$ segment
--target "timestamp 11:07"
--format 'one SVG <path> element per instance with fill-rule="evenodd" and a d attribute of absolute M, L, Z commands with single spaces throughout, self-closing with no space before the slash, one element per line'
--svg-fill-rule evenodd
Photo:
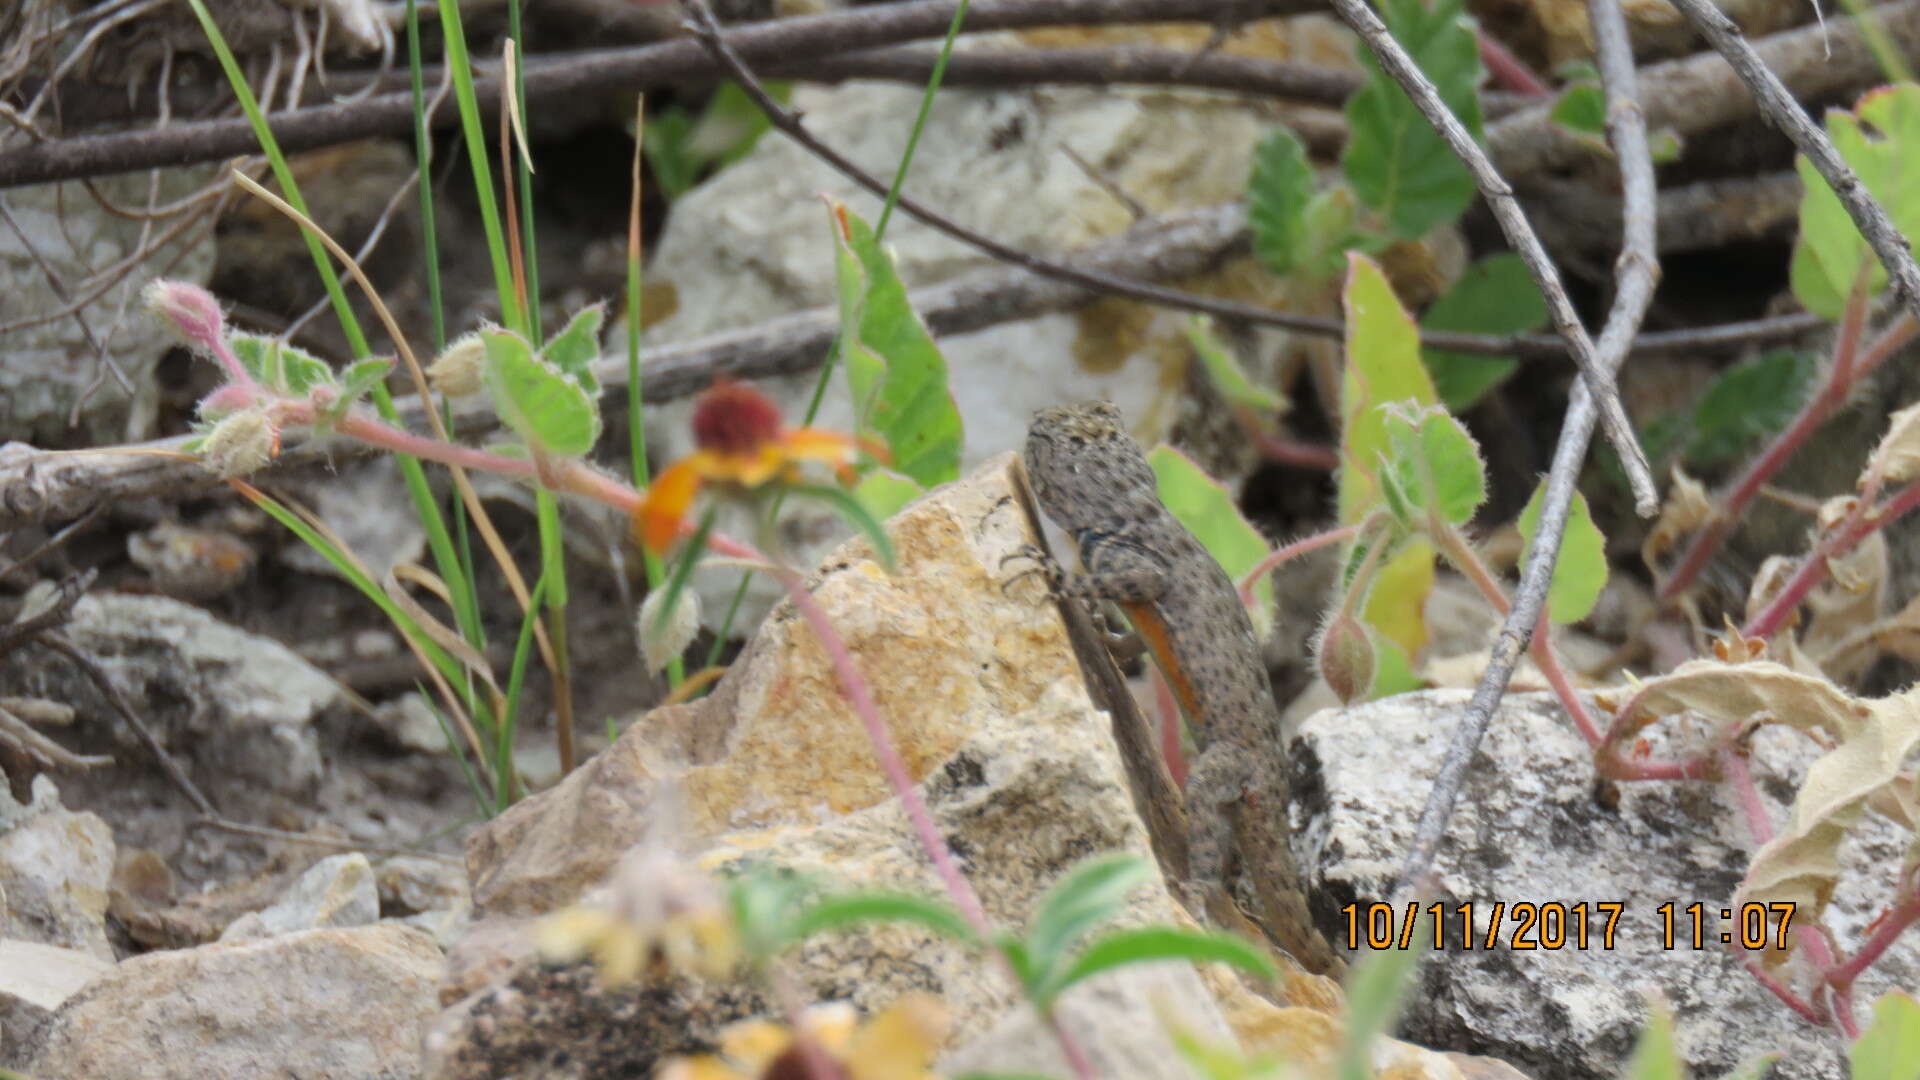
<path fill-rule="evenodd" d="M 1385 903 L 1349 904 L 1341 908 L 1348 949 L 1404 949 L 1426 944 L 1429 935 L 1433 949 L 1488 949 L 1503 947 L 1511 950 L 1614 949 L 1625 902 L 1505 902 L 1478 904 L 1471 902 L 1407 904 L 1401 909 Z M 1671 901 L 1656 906 L 1662 949 L 1704 949 L 1714 944 L 1737 945 L 1747 949 L 1784 948 L 1794 904 L 1750 902 L 1734 908 L 1711 909 L 1702 902 L 1683 904 Z M 1485 924 L 1476 925 L 1476 915 L 1485 915 Z"/>

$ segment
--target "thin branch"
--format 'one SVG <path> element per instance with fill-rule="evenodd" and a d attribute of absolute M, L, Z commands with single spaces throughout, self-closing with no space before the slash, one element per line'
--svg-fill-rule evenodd
<path fill-rule="evenodd" d="M 1863 37 L 1858 18 L 1827 18 L 1823 25 L 1808 25 L 1768 36 L 1754 43 L 1760 58 L 1801 99 L 1817 99 L 1853 92 L 1886 81 Z M 1669 129 L 1682 137 L 1732 124 L 1755 115 L 1754 102 L 1722 56 L 1710 51 L 1648 66 L 1639 73 L 1647 122 L 1653 129 Z M 1594 151 L 1550 122 L 1551 100 L 1512 114 L 1489 126 L 1486 144 L 1495 161 L 1510 179 L 1536 176 L 1565 165 L 1594 161 Z M 1898 49 L 1910 56 L 1920 54 L 1920 0 L 1900 0 L 1871 8 L 1872 15 Z"/>
<path fill-rule="evenodd" d="M 1362 0 L 1331 0 L 1336 10 L 1364 41 L 1371 52 L 1468 169 L 1506 237 L 1524 262 L 1547 302 L 1555 328 L 1568 343 L 1573 358 L 1597 404 L 1602 427 L 1620 459 L 1634 495 L 1637 512 L 1649 517 L 1658 509 L 1658 495 L 1649 467 L 1614 387 L 1611 370 L 1602 365 L 1551 260 L 1514 197 L 1512 186 L 1499 174 L 1490 158 L 1438 95 L 1436 88 L 1389 32 L 1377 14 Z"/>
<path fill-rule="evenodd" d="M 1401 872 L 1396 895 L 1423 887 L 1475 752 L 1504 693 L 1511 674 L 1542 616 L 1578 478 L 1596 417 L 1586 382 L 1576 384 L 1546 483 L 1539 523 L 1514 600 L 1490 652 L 1488 665 L 1450 741 L 1418 823 L 1414 842 Z M 1624 19 L 1615 0 L 1589 0 L 1589 12 L 1595 31 L 1597 57 L 1608 98 L 1608 135 L 1622 172 L 1624 234 L 1615 301 L 1597 347 L 1597 361 L 1610 373 L 1624 361 L 1658 277 L 1656 242 L 1656 191 Z"/>
<path fill-rule="evenodd" d="M 1814 123 L 1783 83 L 1767 67 L 1730 18 L 1704 0 L 1674 0 L 1677 7 L 1727 61 L 1751 93 L 1764 115 L 1783 131 L 1828 183 L 1884 266 L 1895 292 L 1911 314 L 1920 319 L 1920 266 L 1915 263 L 1910 246 L 1879 202 L 1871 195 L 1819 126 Z"/>
<path fill-rule="evenodd" d="M 222 159 L 255 151 L 256 139 L 244 118 L 180 126 L 162 131 L 74 137 L 10 150 L 0 161 L 0 188 L 121 171 Z M 910 0 L 748 25 L 728 32 L 730 43 L 752 62 L 769 63 L 783 58 L 832 55 L 945 35 L 958 0 Z M 717 67 L 699 43 L 681 39 L 641 47 L 590 52 L 528 70 L 525 87 L 529 101 L 576 101 L 594 97 L 612 87 L 641 88 L 715 77 Z M 1215 12 L 1218 0 L 979 0 L 969 8 L 968 27 L 975 32 L 1044 26 L 1205 20 Z M 409 91 L 396 91 L 353 103 L 300 109 L 268 117 L 277 142 L 289 153 L 381 134 L 405 134 L 413 128 L 413 105 Z M 1303 13 L 1319 6 L 1312 0 L 1252 0 L 1250 14 L 1259 17 Z M 496 101 L 499 93 L 497 72 L 475 83 L 482 101 Z M 458 119 L 444 107 L 431 115 L 435 126 L 451 125 Z"/>
<path fill-rule="evenodd" d="M 169 778 L 201 814 L 211 816 L 218 814 L 215 806 L 200 790 L 142 720 L 106 671 L 89 656 L 61 634 L 47 633 L 35 638 L 35 643 L 61 654 L 74 663 L 100 691 L 110 705 L 146 747 Z"/>

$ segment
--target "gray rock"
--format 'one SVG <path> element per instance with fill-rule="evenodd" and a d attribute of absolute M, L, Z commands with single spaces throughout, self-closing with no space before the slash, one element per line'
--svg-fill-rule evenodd
<path fill-rule="evenodd" d="M 174 342 L 144 311 L 137 294 L 156 274 L 204 285 L 214 262 L 212 230 L 188 229 L 181 237 L 156 248 L 112 286 L 93 279 L 95 271 L 135 254 L 151 223 L 107 211 L 78 181 L 9 190 L 6 203 L 16 228 L 0 228 L 0 325 L 46 318 L 6 332 L 6 362 L 0 365 L 0 444 L 14 438 L 53 447 L 134 441 L 152 436 L 158 398 L 153 369 Z M 144 173 L 95 178 L 97 190 L 117 205 L 136 208 L 148 205 L 150 178 Z M 217 169 L 206 167 L 161 170 L 156 194 L 159 204 L 178 200 L 215 177 Z M 75 315 L 54 315 L 99 290 Z M 126 377 L 127 386 L 101 369 L 109 361 Z M 66 285 L 65 297 L 49 278 L 49 268 Z"/>
<path fill-rule="evenodd" d="M 23 807 L 0 784 L 0 937 L 78 949 L 108 962 L 116 959 L 104 926 L 116 849 L 111 829 L 97 814 L 64 810 L 52 780 L 44 774 L 35 778 L 32 803 Z"/>
<path fill-rule="evenodd" d="M 1436 864 L 1441 896 L 1459 926 L 1456 905 L 1470 903 L 1482 945 L 1493 903 L 1576 903 L 1620 902 L 1624 907 L 1612 939 L 1602 942 L 1596 913 L 1583 949 L 1569 928 L 1565 948 L 1510 949 L 1512 920 L 1494 948 L 1451 948 L 1425 966 L 1402 1023 L 1403 1035 L 1428 1045 L 1473 1048 L 1542 1075 L 1579 1080 L 1617 1076 L 1646 1018 L 1645 994 L 1659 992 L 1675 1009 L 1677 1042 L 1695 1075 L 1719 1075 L 1768 1050 L 1785 1053 L 1773 1076 L 1836 1079 L 1846 1074 L 1837 1037 L 1803 1022 L 1743 969 L 1738 954 L 1711 942 L 1702 950 L 1689 947 L 1682 913 L 1680 949 L 1665 949 L 1659 905 L 1704 902 L 1713 932 L 1754 848 L 1743 819 L 1722 785 L 1642 781 L 1611 786 L 1617 807 L 1599 801 L 1591 753 L 1550 694 L 1509 696 L 1483 742 Z M 1381 901 L 1405 854 L 1444 744 L 1469 693 L 1446 691 L 1403 696 L 1344 711 L 1328 710 L 1306 720 L 1291 743 L 1298 850 L 1305 856 L 1324 927 L 1345 938 L 1348 905 Z M 1868 823 L 1845 853 L 1847 868 L 1828 920 L 1853 942 L 1884 898 L 1906 845 L 1897 829 Z M 1810 746 L 1776 729 L 1758 732 L 1754 771 L 1763 794 L 1790 793 Z M 1888 988 L 1920 983 L 1920 945 L 1909 934 L 1857 983 L 1856 1000 L 1864 1005 Z"/>
<path fill-rule="evenodd" d="M 379 899 L 372 867 L 364 854 L 356 852 L 329 856 L 307 869 L 276 903 L 258 912 L 250 912 L 228 926 L 221 936 L 220 941 L 253 940 L 308 929 L 361 926 L 373 923 L 379 916 Z"/>
<path fill-rule="evenodd" d="M 0 939 L 0 1068 L 20 1065 L 15 1052 L 49 1016 L 91 979 L 112 969 L 113 964 L 83 951 L 9 939 Z"/>
<path fill-rule="evenodd" d="M 39 1080 L 250 1080 L 268 1076 L 297 1076 L 305 1080 L 412 1080 L 419 1075 L 421 1029 L 436 1007 L 434 987 L 444 967 L 440 951 L 423 933 L 404 927 L 377 926 L 300 932 L 255 942 L 220 943 L 135 957 L 92 981 L 63 1005 L 33 1038 L 24 1070 Z"/>
<path fill-rule="evenodd" d="M 343 699 L 341 689 L 332 679 L 277 642 L 230 626 L 198 607 L 165 597 L 94 593 L 77 603 L 65 633 L 105 669 L 164 744 L 174 751 L 218 801 L 223 786 L 286 792 L 308 792 L 321 776 L 322 762 L 313 720 Z M 64 660 L 48 660 L 24 649 L 0 662 L 0 687 L 18 686 L 37 696 L 71 703 L 112 731 L 127 761 L 147 763 L 149 753 L 121 723 L 90 681 Z"/>

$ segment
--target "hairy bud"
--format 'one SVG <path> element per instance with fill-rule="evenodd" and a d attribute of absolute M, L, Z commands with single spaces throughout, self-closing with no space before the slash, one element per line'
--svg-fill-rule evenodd
<path fill-rule="evenodd" d="M 456 340 L 428 366 L 426 373 L 433 389 L 449 397 L 466 396 L 480 391 L 483 386 L 483 365 L 485 358 L 485 346 L 478 333 L 470 333 Z"/>
<path fill-rule="evenodd" d="M 223 478 L 234 478 L 249 474 L 267 465 L 279 453 L 279 428 L 262 409 L 246 409 L 227 416 L 216 425 L 201 444 L 201 452 L 206 466 Z"/>
<path fill-rule="evenodd" d="M 142 293 L 142 299 L 147 308 L 180 336 L 188 346 L 203 354 L 210 352 L 225 333 L 224 316 L 216 299 L 203 288 L 187 283 L 156 278 L 146 286 Z"/>
<path fill-rule="evenodd" d="M 689 590 L 682 591 L 675 606 L 663 623 L 660 619 L 659 607 L 669 592 L 663 588 L 651 591 L 641 606 L 637 621 L 638 634 L 645 663 L 650 674 L 660 672 L 691 643 L 700 625 L 700 607 L 697 594 Z"/>
<path fill-rule="evenodd" d="M 1365 698 L 1370 691 L 1376 670 L 1376 660 L 1374 646 L 1364 625 L 1352 615 L 1342 611 L 1329 622 L 1316 648 L 1316 660 L 1321 675 L 1344 705 Z"/>

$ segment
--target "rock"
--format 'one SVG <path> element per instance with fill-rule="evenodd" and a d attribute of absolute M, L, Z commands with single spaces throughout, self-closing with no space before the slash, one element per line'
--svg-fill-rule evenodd
<path fill-rule="evenodd" d="M 94 813 L 64 810 L 51 778 L 43 774 L 34 780 L 32 804 L 21 807 L 0 784 L 0 937 L 78 949 L 110 963 L 116 958 L 103 925 L 116 855 L 112 830 Z"/>
<path fill-rule="evenodd" d="M 89 980 L 112 969 L 112 963 L 84 951 L 0 938 L 0 1067 L 19 1065 L 16 1052 L 34 1030 Z"/>
<path fill-rule="evenodd" d="M 248 913 L 228 926 L 220 937 L 221 941 L 252 940 L 309 929 L 371 925 L 379 916 L 379 899 L 372 868 L 365 855 L 355 852 L 330 856 L 313 865 L 286 892 L 279 901 L 264 910 Z"/>
<path fill-rule="evenodd" d="M 720 1025 L 767 1008 L 758 990 L 744 985 L 651 984 L 622 990 L 600 989 L 578 969 L 546 971 L 526 960 L 509 917 L 543 914 L 579 898 L 640 840 L 669 789 L 685 807 L 674 845 L 714 872 L 772 865 L 850 888 L 887 886 L 937 894 L 939 884 L 806 624 L 785 606 L 775 611 L 708 699 L 655 710 L 552 790 L 525 800 L 474 833 L 467 854 L 485 947 L 456 946 L 451 964 L 464 988 L 502 968 L 511 975 L 467 997 L 436 1021 L 428 1055 L 430 1077 L 597 1077 L 644 1074 L 663 1055 L 696 1050 Z M 891 578 L 879 570 L 863 540 L 845 543 L 807 583 L 863 672 L 879 673 L 872 690 L 938 830 L 950 842 L 991 918 L 1005 926 L 1024 923 L 1042 890 L 1088 854 L 1120 850 L 1152 858 L 1105 715 L 1091 707 L 1055 610 L 1037 586 L 1001 589 L 1000 559 L 1029 541 L 1024 517 L 1007 502 L 1006 457 L 902 510 L 888 524 L 901 569 Z M 788 954 L 785 967 L 813 1000 L 849 1001 L 870 1013 L 910 990 L 932 993 L 951 1011 L 956 1044 L 983 1034 L 1016 1004 L 1010 983 L 979 955 L 907 926 L 889 923 L 811 939 Z M 1122 922 L 1179 923 L 1186 917 L 1157 878 L 1132 898 Z M 1321 1004 L 1329 984 L 1302 974 L 1286 991 Z M 630 1037 L 609 1039 L 610 1024 Z"/>
<path fill-rule="evenodd" d="M 143 312 L 137 293 L 156 275 L 204 285 L 213 267 L 214 244 L 210 230 L 194 229 L 154 249 L 99 295 L 88 282 L 96 270 L 133 256 L 153 230 L 150 222 L 107 211 L 79 181 L 9 190 L 6 201 L 15 226 L 0 230 L 0 324 L 16 324 L 6 334 L 6 362 L 0 365 L 0 444 L 16 438 L 51 448 L 86 447 L 151 438 L 159 399 L 153 370 L 173 343 Z M 165 169 L 152 181 L 146 173 L 96 178 L 93 183 L 101 196 L 123 207 L 145 207 L 151 194 L 160 205 L 185 197 L 216 176 L 216 167 Z M 76 314 L 55 315 L 71 307 L 69 300 L 92 296 Z M 101 370 L 103 362 L 119 370 L 127 384 Z M 65 295 L 49 276 L 56 274 L 68 285 Z"/>
<path fill-rule="evenodd" d="M 1766 1050 L 1785 1052 L 1773 1075 L 1793 1079 L 1844 1077 L 1841 1048 L 1830 1032 L 1807 1025 L 1742 969 L 1738 955 L 1714 942 L 1690 948 L 1681 913 L 1680 949 L 1665 949 L 1658 905 L 1703 902 L 1716 914 L 1741 879 L 1753 847 L 1741 813 L 1724 787 L 1702 783 L 1640 782 L 1609 785 L 1616 808 L 1598 801 L 1591 753 L 1549 694 L 1510 696 L 1488 730 L 1436 863 L 1443 904 L 1471 904 L 1482 942 L 1492 904 L 1616 902 L 1624 905 L 1616 932 L 1602 945 L 1597 912 L 1583 949 L 1570 928 L 1564 949 L 1448 948 L 1409 996 L 1401 1032 L 1429 1046 L 1470 1047 L 1542 1075 L 1575 1079 L 1617 1076 L 1645 1021 L 1644 993 L 1656 990 L 1675 1008 L 1676 1041 L 1695 1075 L 1721 1075 Z M 1290 746 L 1298 811 L 1305 810 L 1306 861 L 1323 927 L 1345 937 L 1344 905 L 1379 902 L 1404 857 L 1447 736 L 1469 692 L 1443 691 L 1403 696 L 1305 719 Z M 1907 843 L 1896 828 L 1868 822 L 1846 846 L 1844 875 L 1828 919 L 1856 942 L 1884 899 Z M 1755 773 L 1762 793 L 1790 792 L 1810 752 L 1806 742 L 1777 729 L 1756 732 Z M 1868 1003 L 1888 987 L 1920 984 L 1920 943 L 1908 936 L 1889 950 L 1857 983 L 1855 1001 Z"/>
<path fill-rule="evenodd" d="M 438 859 L 412 855 L 397 855 L 383 859 L 375 870 L 381 914 L 389 918 L 451 908 L 466 902 L 469 896 L 465 872 L 460 866 Z"/>
<path fill-rule="evenodd" d="M 79 600 L 65 633 L 104 668 L 127 699 L 144 705 L 143 718 L 215 800 L 224 803 L 221 792 L 308 791 L 319 781 L 322 765 L 314 719 L 343 699 L 339 685 L 278 642 L 229 626 L 198 607 L 165 597 L 94 593 Z M 150 771 L 151 757 L 86 677 L 62 658 L 44 659 L 25 650 L 0 661 L 0 688 L 23 685 L 39 696 L 70 702 L 112 734 L 124 764 Z M 110 785 L 125 786 L 128 770 L 101 771 Z"/>
<path fill-rule="evenodd" d="M 383 455 L 344 464 L 326 474 L 295 484 L 299 499 L 322 519 L 364 562 L 368 576 L 382 582 L 396 564 L 420 561 L 426 547 L 425 533 L 392 455 Z M 275 556 L 281 562 L 305 573 L 339 577 L 338 569 L 308 544 L 287 544 Z"/>
<path fill-rule="evenodd" d="M 421 1029 L 435 1007 L 434 988 L 443 967 L 439 950 L 420 932 L 403 927 L 377 926 L 297 932 L 261 941 L 216 944 L 134 957 L 94 980 L 61 1007 L 35 1037 L 24 1070 L 40 1080 L 253 1080 L 265 1076 L 297 1076 L 307 1080 L 411 1080 L 418 1075 Z"/>

